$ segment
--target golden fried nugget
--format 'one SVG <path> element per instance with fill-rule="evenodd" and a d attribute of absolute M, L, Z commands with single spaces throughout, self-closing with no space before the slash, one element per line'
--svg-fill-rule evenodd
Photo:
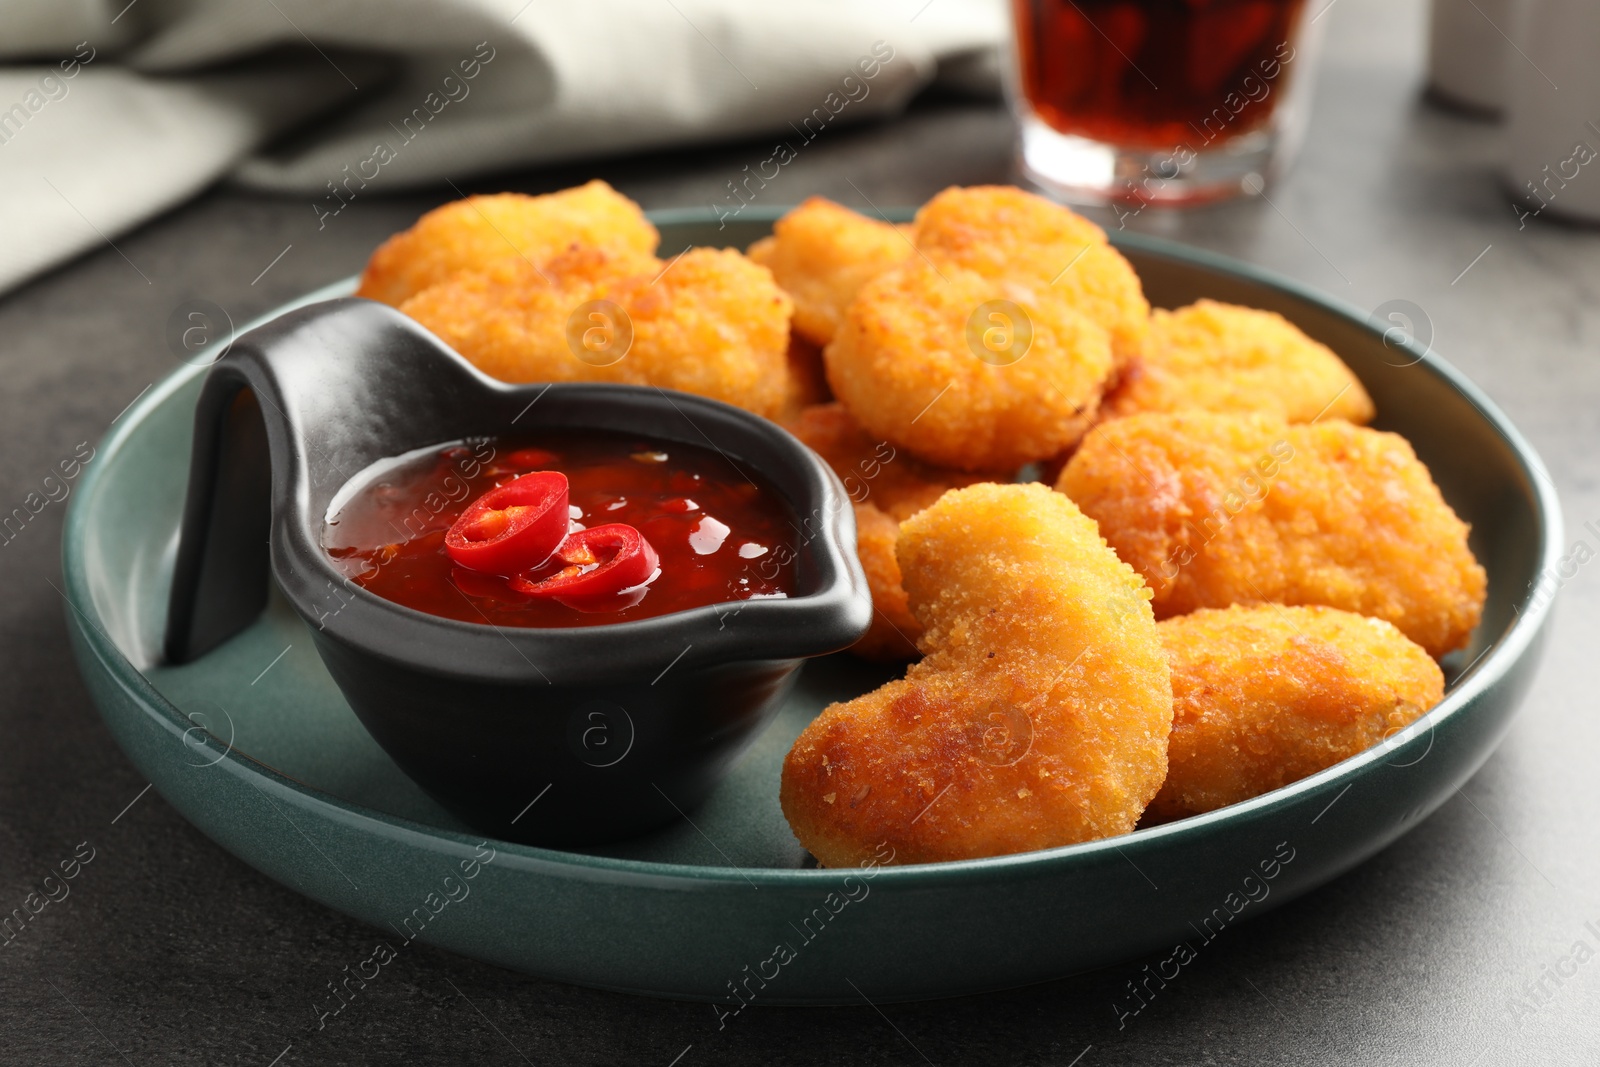
<path fill-rule="evenodd" d="M 770 272 L 733 249 L 695 248 L 676 260 L 656 279 L 640 275 L 602 291 L 601 295 L 624 306 L 633 320 L 634 345 L 626 361 L 638 360 L 642 380 L 655 385 L 713 397 L 770 418 L 780 415 L 789 392 L 788 359 L 793 303 L 776 284 Z"/>
<path fill-rule="evenodd" d="M 783 420 L 791 420 L 799 417 L 807 407 L 827 403 L 831 398 L 820 348 L 793 332 L 792 328 L 787 352 L 788 386 L 782 416 Z"/>
<path fill-rule="evenodd" d="M 1169 746 L 1167 779 L 1145 816 L 1147 820 L 1164 821 L 1199 814 L 1269 792 L 1354 756 L 1413 722 L 1442 698 L 1443 672 L 1427 653 L 1387 622 L 1327 607 L 1256 606 L 1201 610 L 1161 622 L 1158 627 L 1169 658 L 1174 699 L 1174 720 Z"/>
<path fill-rule="evenodd" d="M 1040 485 L 984 484 L 952 491 L 902 525 L 897 550 L 912 611 L 924 626 L 924 659 L 875 692 L 826 708 L 801 734 L 784 762 L 781 807 L 800 842 L 828 867 L 850 866 L 885 842 L 900 862 L 920 863 L 1016 853 L 1129 832 L 1165 777 L 1172 697 L 1166 660 L 1140 580 L 1103 543 L 1093 523 L 1065 498 Z"/>
<path fill-rule="evenodd" d="M 479 271 L 464 272 L 418 293 L 400 305 L 400 310 L 417 321 L 487 374 L 505 381 L 623 380 L 621 367 L 598 368 L 579 363 L 566 343 L 566 323 L 576 306 L 588 298 L 595 286 L 588 280 L 566 286 L 521 260 L 503 261 Z"/>
<path fill-rule="evenodd" d="M 787 429 L 816 452 L 835 470 L 856 506 L 858 534 L 857 551 L 867 575 L 876 610 L 871 630 L 849 650 L 867 660 L 903 660 L 916 656 L 915 641 L 923 631 L 909 610 L 894 549 L 899 523 L 934 503 L 947 490 L 989 480 L 985 476 L 933 467 L 868 434 L 840 403 L 810 406 L 783 424 Z"/>
<path fill-rule="evenodd" d="M 937 501 L 947 490 L 989 480 L 1011 479 L 940 468 L 923 462 L 866 432 L 842 404 L 836 402 L 809 406 L 784 423 L 786 429 L 819 454 L 839 476 L 851 498 L 858 503 L 869 502 L 897 521 L 903 521 Z"/>
<path fill-rule="evenodd" d="M 632 367 L 602 365 L 606 357 L 595 355 L 587 362 L 578 359 L 568 340 L 568 324 L 578 306 L 596 297 L 605 282 L 624 278 L 647 264 L 598 249 L 570 250 L 540 269 L 520 259 L 502 260 L 480 270 L 463 272 L 408 299 L 400 308 L 492 377 L 508 381 L 563 381 L 586 380 L 628 381 Z M 631 344 L 624 335 L 616 344 Z"/>
<path fill-rule="evenodd" d="M 865 282 L 912 256 L 914 246 L 895 226 L 866 217 L 822 197 L 812 196 L 775 222 L 773 235 L 750 246 L 749 257 L 771 269 L 778 283 L 795 301 L 794 329 L 819 347 L 832 340 L 852 299 Z"/>
<path fill-rule="evenodd" d="M 1085 439 L 1056 484 L 1093 519 L 1120 557 L 1140 571 L 1153 587 L 1158 618 L 1237 603 L 1323 604 L 1387 620 L 1436 657 L 1464 646 L 1481 615 L 1487 579 L 1467 544 L 1468 527 L 1455 515 L 1404 438 L 1335 420 L 1312 425 L 1292 425 L 1261 416 L 1187 412 L 1142 414 L 1103 423 Z"/>
<path fill-rule="evenodd" d="M 1109 418 L 1147 411 L 1203 410 L 1275 416 L 1289 422 L 1310 422 L 1325 416 L 1362 424 L 1371 421 L 1375 409 L 1364 388 L 1339 357 L 1277 313 L 1204 300 L 1175 311 L 1155 310 L 1140 353 L 1105 403 Z"/>
<path fill-rule="evenodd" d="M 788 358 L 790 302 L 765 270 L 735 251 L 696 248 L 664 268 L 620 277 L 596 264 L 608 257 L 615 263 L 640 262 L 637 258 L 590 250 L 571 254 L 577 267 L 567 272 L 560 257 L 541 272 L 521 260 L 504 261 L 487 270 L 463 274 L 410 298 L 401 308 L 489 375 L 508 381 L 610 381 L 661 386 L 713 397 L 772 418 L 780 413 L 789 391 Z"/>
<path fill-rule="evenodd" d="M 916 215 L 915 231 L 918 250 L 942 268 L 951 264 L 990 277 L 1059 293 L 1109 332 L 1119 363 L 1134 357 L 1147 328 L 1150 309 L 1138 277 L 1124 257 L 1110 246 L 1103 230 L 1068 208 L 1012 186 L 950 187 L 926 203 Z"/>
<path fill-rule="evenodd" d="M 938 268 L 914 259 L 866 284 L 848 310 L 844 325 L 824 353 L 830 386 L 866 430 L 934 465 L 973 471 L 1014 470 L 1026 463 L 1054 455 L 1080 438 L 1093 418 L 1114 363 L 1107 332 L 1053 291 L 1035 292 L 951 266 Z M 1008 301 L 1022 309 L 1021 322 L 1013 311 L 996 308 L 994 301 Z"/>
<path fill-rule="evenodd" d="M 872 595 L 874 614 L 870 629 L 849 651 L 864 659 L 882 662 L 903 661 L 917 657 L 916 643 L 923 633 L 922 627 L 911 613 L 895 551 L 901 523 L 870 503 L 854 505 L 857 529 L 857 551 Z"/>
<path fill-rule="evenodd" d="M 422 216 L 410 229 L 390 237 L 375 251 L 364 271 L 356 294 L 399 307 L 406 299 L 461 272 L 481 270 L 501 260 L 517 259 L 539 267 L 575 244 L 646 256 L 654 254 L 660 235 L 635 203 L 619 194 L 603 181 L 596 180 L 578 187 L 539 196 L 510 193 L 476 196 L 448 203 Z"/>
<path fill-rule="evenodd" d="M 550 259 L 537 272 L 544 281 L 556 287 L 577 291 L 584 286 L 595 287 L 639 275 L 655 278 L 667 265 L 653 255 L 632 250 L 582 245 L 573 245 Z M 523 259 L 499 261 L 501 267 L 520 268 L 529 266 Z"/>

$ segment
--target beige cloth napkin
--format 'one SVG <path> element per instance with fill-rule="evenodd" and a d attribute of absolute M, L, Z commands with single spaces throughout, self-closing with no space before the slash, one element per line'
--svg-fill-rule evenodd
<path fill-rule="evenodd" d="M 780 5 L 733 0 L 123 0 L 12 0 L 0 6 L 0 291 L 110 239 L 227 176 L 255 188 L 308 195 L 308 211 L 335 208 L 340 189 L 398 190 L 523 165 L 773 133 L 812 137 L 833 125 L 891 113 L 936 79 L 971 91 L 994 92 L 1005 15 L 999 0 L 791 0 Z"/>

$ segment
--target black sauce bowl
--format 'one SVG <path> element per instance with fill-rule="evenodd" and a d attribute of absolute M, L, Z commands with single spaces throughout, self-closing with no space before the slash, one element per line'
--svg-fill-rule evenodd
<path fill-rule="evenodd" d="M 208 373 L 197 407 L 193 456 L 166 631 L 166 658 L 177 664 L 202 655 L 249 624 L 263 609 L 272 577 L 308 624 L 320 656 L 362 723 L 403 770 L 450 810 L 486 834 L 541 845 L 591 844 L 637 835 L 679 817 L 702 800 L 778 709 L 803 659 L 848 647 L 871 622 L 870 594 L 854 549 L 853 508 L 836 476 L 806 447 L 770 421 L 704 397 L 645 387 L 586 383 L 507 385 L 484 375 L 418 325 L 390 307 L 356 298 L 300 308 L 240 337 Z M 774 486 L 790 510 L 799 570 L 796 596 L 701 607 L 647 619 L 580 628 L 499 627 L 434 617 L 379 597 L 346 580 L 321 547 L 325 516 L 338 491 L 372 464 L 431 444 L 560 428 L 611 430 L 715 450 Z"/>

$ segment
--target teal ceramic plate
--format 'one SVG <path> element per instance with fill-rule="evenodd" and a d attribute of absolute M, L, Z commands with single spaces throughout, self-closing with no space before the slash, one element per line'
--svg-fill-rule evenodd
<path fill-rule="evenodd" d="M 680 824 L 626 845 L 570 853 L 479 839 L 426 798 L 368 737 L 321 666 L 302 621 L 277 601 L 254 626 L 200 661 L 176 669 L 157 658 L 190 448 L 192 409 L 204 368 L 185 366 L 157 385 L 115 423 L 74 497 L 63 542 L 69 625 L 83 675 L 113 735 L 164 797 L 212 839 L 271 878 L 371 925 L 397 951 L 411 937 L 538 976 L 632 992 L 721 1002 L 720 1015 L 747 1001 L 813 1004 L 948 996 L 1036 982 L 1150 952 L 1194 951 L 1223 928 L 1295 898 L 1377 852 L 1435 809 L 1479 767 L 1503 733 L 1532 673 L 1549 600 L 1534 593 L 1557 559 L 1561 526 L 1554 492 L 1533 451 L 1485 397 L 1449 365 L 1322 296 L 1239 263 L 1148 239 L 1121 241 L 1154 304 L 1171 307 L 1205 296 L 1277 310 L 1340 353 L 1362 379 L 1381 411 L 1379 426 L 1405 434 L 1472 531 L 1472 546 L 1489 572 L 1489 601 L 1473 646 L 1451 666 L 1452 688 L 1438 708 L 1383 745 L 1287 788 L 1210 814 L 1113 839 L 1017 856 L 906 868 L 887 863 L 854 873 L 814 869 L 786 827 L 777 800 L 780 762 L 791 741 L 823 704 L 877 686 L 886 674 L 839 656 L 809 664 L 789 705 L 710 801 Z M 769 231 L 772 214 L 719 226 L 706 212 L 656 215 L 668 254 L 690 243 L 743 246 Z M 302 302 L 349 292 L 346 282 Z"/>

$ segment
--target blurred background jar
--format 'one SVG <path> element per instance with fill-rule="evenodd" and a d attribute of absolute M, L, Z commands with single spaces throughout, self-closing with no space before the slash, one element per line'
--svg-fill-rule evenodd
<path fill-rule="evenodd" d="M 1509 32 L 1513 46 L 1504 57 L 1506 132 L 1505 179 L 1522 206 L 1517 209 L 1519 228 L 1527 226 L 1528 218 L 1542 216 L 1600 222 L 1600 3 L 1595 0 L 1513 0 Z"/>
<path fill-rule="evenodd" d="M 1498 114 L 1503 106 L 1505 90 L 1505 53 L 1509 51 L 1505 29 L 1510 23 L 1511 0 L 1434 0 L 1430 11 L 1428 69 L 1430 91 L 1436 99 L 1461 109 L 1479 112 L 1487 116 Z"/>
<path fill-rule="evenodd" d="M 1081 204 L 1135 203 L 1190 204 L 1261 192 L 1290 162 L 1305 132 L 1323 0 L 1023 0 L 1013 0 L 1013 59 L 1008 89 L 1020 127 L 1019 164 L 1026 178 L 1057 198 Z"/>

